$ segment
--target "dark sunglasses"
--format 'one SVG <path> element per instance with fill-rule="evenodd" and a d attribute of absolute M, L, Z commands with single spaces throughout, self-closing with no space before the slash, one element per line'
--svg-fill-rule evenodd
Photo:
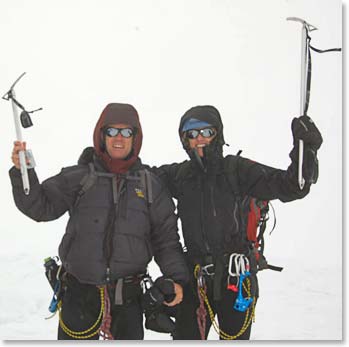
<path fill-rule="evenodd" d="M 205 128 L 203 129 L 192 129 L 185 132 L 186 137 L 190 139 L 195 139 L 200 135 L 205 138 L 209 138 L 215 135 L 216 135 L 216 130 L 213 128 Z"/>
<path fill-rule="evenodd" d="M 106 136 L 111 137 L 115 137 L 120 133 L 122 137 L 127 138 L 129 138 L 133 136 L 134 134 L 134 130 L 131 128 L 121 128 L 107 127 L 109 128 L 105 128 L 104 133 Z"/>

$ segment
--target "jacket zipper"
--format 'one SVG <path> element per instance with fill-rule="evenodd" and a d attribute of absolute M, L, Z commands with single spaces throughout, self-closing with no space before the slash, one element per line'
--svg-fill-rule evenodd
<path fill-rule="evenodd" d="M 215 206 L 214 197 L 214 190 L 212 184 L 210 187 L 210 194 L 211 202 L 213 209 L 213 216 L 216 217 L 217 215 Z"/>
<path fill-rule="evenodd" d="M 113 212 L 111 212 L 112 216 L 112 220 L 107 230 L 106 235 L 104 241 L 105 245 L 104 247 L 106 251 L 106 254 L 105 254 L 107 262 L 107 267 L 105 275 L 105 279 L 107 283 L 110 283 L 111 279 L 110 261 L 113 250 L 112 251 L 113 246 L 112 243 L 114 228 L 115 230 L 116 218 L 117 204 L 115 204 L 111 207 Z"/>
<path fill-rule="evenodd" d="M 200 178 L 200 189 L 201 195 L 200 199 L 201 207 L 201 229 L 203 237 L 204 244 L 207 252 L 209 254 L 211 254 L 211 251 L 208 242 L 206 230 L 204 220 L 204 189 L 203 180 L 204 179 Z"/>
<path fill-rule="evenodd" d="M 113 191 L 112 222 L 111 221 L 110 226 L 107 230 L 105 239 L 105 243 L 107 266 L 105 277 L 107 283 L 111 283 L 111 275 L 112 277 L 110 266 L 110 262 L 113 251 L 113 239 L 116 227 L 118 217 L 119 213 L 119 206 L 120 196 L 122 192 L 122 189 L 124 185 L 124 181 L 122 179 L 119 183 L 119 188 L 116 181 L 120 178 L 117 175 L 112 178 Z"/>

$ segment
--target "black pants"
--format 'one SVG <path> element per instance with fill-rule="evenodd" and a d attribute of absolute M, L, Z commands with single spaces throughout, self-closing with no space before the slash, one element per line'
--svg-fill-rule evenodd
<path fill-rule="evenodd" d="M 101 302 L 99 290 L 96 286 L 81 283 L 71 275 L 67 275 L 66 288 L 62 301 L 62 319 L 65 325 L 71 330 L 77 332 L 86 330 L 93 326 L 97 320 L 101 309 Z M 141 292 L 141 288 L 139 284 L 134 284 L 130 285 L 124 285 L 123 295 L 124 301 L 123 305 L 114 305 L 114 289 L 110 287 L 109 292 L 111 307 L 111 314 L 112 318 L 110 330 L 114 339 L 127 340 L 141 340 L 144 338 L 143 321 L 143 315 L 140 302 Z M 58 333 L 58 340 L 75 340 L 65 332 L 59 324 Z M 90 340 L 99 340 L 98 333 L 88 338 Z M 94 330 L 92 331 L 96 331 L 100 325 L 100 321 Z"/>
<path fill-rule="evenodd" d="M 225 278 L 222 282 L 221 298 L 218 302 L 213 300 L 213 283 L 212 278 L 207 278 L 207 294 L 209 302 L 214 312 L 217 316 L 220 329 L 226 333 L 233 336 L 240 332 L 245 320 L 246 312 L 239 312 L 233 308 L 238 293 L 226 289 L 227 282 Z M 184 295 L 182 303 L 178 307 L 176 315 L 176 328 L 173 337 L 174 340 L 200 340 L 201 337 L 197 322 L 197 318 L 196 311 L 200 304 L 198 297 L 196 283 L 193 278 L 192 282 L 184 288 Z M 250 277 L 251 285 L 251 294 L 257 298 L 258 290 L 257 277 Z M 249 340 L 251 332 L 251 323 L 243 334 L 242 334 L 235 339 L 239 340 Z M 206 321 L 206 329 L 205 334 L 206 340 L 212 324 L 206 305 L 205 306 L 207 312 Z M 246 294 L 244 291 L 243 295 L 245 298 Z M 248 313 L 251 314 L 251 308 Z"/>

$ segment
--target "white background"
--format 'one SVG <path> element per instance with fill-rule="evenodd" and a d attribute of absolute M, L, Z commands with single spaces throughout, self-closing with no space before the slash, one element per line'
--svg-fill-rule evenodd
<path fill-rule="evenodd" d="M 324 49 L 342 46 L 342 3 L 336 0 L 190 0 L 162 1 L 158 0 L 100 1 L 80 1 L 0 0 L 1 53 L 0 58 L 0 94 L 5 93 L 16 78 L 23 72 L 28 72 L 16 89 L 18 100 L 30 110 L 42 106 L 44 110 L 33 115 L 34 127 L 23 130 L 23 135 L 36 158 L 38 175 L 41 180 L 57 173 L 63 167 L 75 164 L 84 147 L 91 145 L 94 126 L 103 108 L 110 102 L 124 102 L 133 104 L 139 112 L 144 134 L 141 159 L 148 164 L 158 165 L 187 159 L 177 135 L 179 119 L 187 109 L 195 105 L 210 104 L 216 106 L 221 113 L 225 128 L 226 154 L 234 154 L 241 148 L 244 156 L 271 166 L 286 169 L 290 161 L 288 155 L 292 145 L 290 125 L 293 117 L 299 115 L 301 24 L 285 20 L 290 16 L 301 17 L 320 29 L 311 33 L 313 46 Z M 277 201 L 273 203 L 277 216 L 277 228 L 267 240 L 266 254 L 270 262 L 285 267 L 283 273 L 265 272 L 260 274 L 260 296 L 251 338 L 255 340 L 341 340 L 342 333 L 342 53 L 313 54 L 313 76 L 309 113 L 322 132 L 324 143 L 318 154 L 320 165 L 319 181 L 304 200 L 283 204 Z M 2 161 L 0 176 L 1 197 L 0 310 L 0 337 L 5 340 L 54 340 L 56 336 L 57 318 L 46 320 L 51 293 L 43 271 L 42 262 L 45 257 L 55 255 L 67 221 L 67 216 L 51 223 L 36 223 L 20 213 L 14 206 L 8 172 L 15 131 L 10 103 L 0 102 L 1 123 L 0 150 Z M 146 331 L 146 339 L 169 339 L 169 336 Z M 154 273 L 158 270 L 153 263 L 150 270 Z M 213 331 L 209 339 L 218 339 Z"/>

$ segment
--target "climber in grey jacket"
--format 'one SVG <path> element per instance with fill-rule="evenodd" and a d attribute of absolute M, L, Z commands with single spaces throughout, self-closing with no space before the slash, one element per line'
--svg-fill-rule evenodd
<path fill-rule="evenodd" d="M 175 298 L 166 305 L 173 306 L 182 301 L 182 285 L 188 281 L 188 275 L 177 231 L 177 219 L 174 212 L 175 208 L 167 190 L 156 176 L 145 170 L 138 156 L 141 148 L 142 140 L 142 131 L 137 112 L 132 105 L 114 103 L 106 106 L 99 119 L 94 131 L 94 149 L 92 154 L 82 155 L 77 165 L 65 168 L 57 175 L 46 180 L 40 184 L 34 169 L 28 169 L 31 189 L 29 196 L 23 193 L 18 154 L 19 150 L 25 149 L 25 143 L 15 142 L 12 157 L 14 165 L 9 171 L 16 205 L 25 215 L 36 221 L 52 221 L 69 212 L 70 217 L 63 238 L 59 247 L 59 255 L 67 275 L 67 286 L 69 292 L 69 282 L 74 290 L 71 295 L 64 294 L 62 302 L 62 316 L 70 324 L 68 333 L 60 323 L 58 339 L 74 338 L 69 331 L 83 331 L 90 327 L 98 315 L 100 303 L 97 286 L 107 287 L 109 296 L 121 305 L 112 306 L 111 334 L 117 339 L 143 339 L 142 311 L 139 302 L 140 290 L 129 290 L 136 293 L 132 299 L 123 300 L 115 297 L 117 283 L 122 279 L 135 279 L 136 287 L 140 287 L 139 278 L 146 273 L 148 264 L 154 255 L 156 261 L 165 277 L 173 280 Z M 73 294 L 82 297 L 83 304 L 78 307 L 85 315 L 71 309 L 79 304 L 74 301 Z M 133 309 L 124 305 L 135 305 Z M 96 335 L 91 338 L 97 339 Z"/>

